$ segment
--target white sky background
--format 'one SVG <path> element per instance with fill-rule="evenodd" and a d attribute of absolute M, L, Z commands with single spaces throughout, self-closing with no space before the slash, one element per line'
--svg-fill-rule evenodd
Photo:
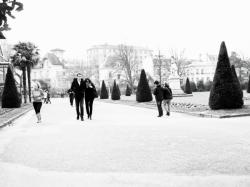
<path fill-rule="evenodd" d="M 160 49 L 167 54 L 171 48 L 186 49 L 186 55 L 190 57 L 195 57 L 200 53 L 207 53 L 217 54 L 221 41 L 225 41 L 229 51 L 234 50 L 250 57 L 250 19 L 250 3 L 246 0 L 140 0 L 34 0 L 20 0 L 24 5 L 24 10 L 21 12 L 13 12 L 17 19 L 8 18 L 12 30 L 4 33 L 10 43 L 16 43 L 19 41 L 30 41 L 34 43 L 44 52 L 54 48 L 61 48 L 67 51 L 66 57 L 77 58 L 82 57 L 86 49 L 93 45 L 106 43 L 113 44 L 123 43 L 148 47 L 155 50 Z"/>

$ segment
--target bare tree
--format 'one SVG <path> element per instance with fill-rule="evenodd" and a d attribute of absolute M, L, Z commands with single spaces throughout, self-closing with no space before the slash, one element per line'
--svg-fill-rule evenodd
<path fill-rule="evenodd" d="M 154 68 L 156 72 L 155 73 L 159 79 L 159 81 L 161 84 L 163 80 L 167 80 L 167 74 L 170 70 L 170 59 L 166 59 L 163 55 L 162 56 L 159 50 L 158 56 L 157 54 L 153 60 Z"/>
<path fill-rule="evenodd" d="M 138 73 L 140 62 L 138 58 L 137 51 L 131 46 L 123 45 L 119 45 L 113 56 L 111 56 L 107 59 L 106 66 L 107 67 L 112 68 L 113 74 L 121 73 L 120 74 L 125 77 L 125 81 L 129 84 L 133 92 L 134 92 L 134 84 L 136 80 L 138 77 L 137 75 Z"/>
<path fill-rule="evenodd" d="M 190 63 L 185 57 L 185 49 L 179 50 L 175 49 L 171 49 L 170 52 L 172 58 L 173 58 L 175 65 L 176 63 L 177 69 L 177 73 L 181 78 L 184 75 L 185 69 Z"/>

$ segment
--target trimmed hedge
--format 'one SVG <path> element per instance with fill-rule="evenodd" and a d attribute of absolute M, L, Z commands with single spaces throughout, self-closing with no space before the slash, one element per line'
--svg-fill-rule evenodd
<path fill-rule="evenodd" d="M 214 77 L 213 82 L 210 93 L 209 102 L 209 107 L 212 109 L 228 109 L 241 108 L 243 105 L 243 98 L 242 91 L 238 82 L 235 78 L 234 74 L 231 69 L 228 55 L 226 46 L 224 42 L 222 42 L 220 48 L 217 65 Z"/>
<path fill-rule="evenodd" d="M 192 94 L 191 86 L 190 85 L 189 78 L 187 78 L 186 83 L 184 89 L 184 93 L 188 94 Z"/>
<path fill-rule="evenodd" d="M 6 77 L 6 78 L 2 95 L 2 108 L 20 108 L 21 104 L 21 101 L 20 94 L 18 93 L 15 81 L 12 70 L 11 69 L 9 65 L 7 72 Z"/>
<path fill-rule="evenodd" d="M 136 96 L 136 101 L 139 102 L 148 102 L 153 100 L 152 94 L 150 89 L 149 85 L 146 75 L 144 68 L 143 70 L 142 68 L 140 78 L 137 89 Z"/>
<path fill-rule="evenodd" d="M 113 86 L 112 90 L 111 99 L 114 100 L 120 100 L 120 94 L 118 85 L 117 85 L 115 80 Z"/>
<path fill-rule="evenodd" d="M 100 99 L 108 99 L 109 98 L 109 94 L 106 87 L 104 80 L 103 79 L 102 83 L 100 97 Z"/>
<path fill-rule="evenodd" d="M 127 85 L 126 90 L 125 96 L 126 95 L 127 96 L 131 96 L 131 92 L 132 92 L 129 86 L 130 85 Z"/>

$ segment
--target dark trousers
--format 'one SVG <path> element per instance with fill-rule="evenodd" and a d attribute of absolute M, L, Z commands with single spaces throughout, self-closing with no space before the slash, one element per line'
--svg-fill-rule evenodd
<path fill-rule="evenodd" d="M 42 102 L 33 102 L 33 106 L 36 114 L 39 114 L 42 106 Z"/>
<path fill-rule="evenodd" d="M 85 99 L 85 103 L 86 107 L 87 115 L 91 117 L 92 115 L 93 107 L 93 103 L 94 99 Z"/>
<path fill-rule="evenodd" d="M 159 114 L 159 116 L 162 116 L 163 115 L 162 102 L 163 101 L 156 101 Z"/>
<path fill-rule="evenodd" d="M 84 102 L 83 98 L 75 98 L 75 102 L 76 108 L 77 117 L 81 116 L 82 118 L 84 115 L 83 102 Z"/>
<path fill-rule="evenodd" d="M 72 95 L 70 95 L 70 105 L 73 106 L 73 104 L 74 96 Z"/>

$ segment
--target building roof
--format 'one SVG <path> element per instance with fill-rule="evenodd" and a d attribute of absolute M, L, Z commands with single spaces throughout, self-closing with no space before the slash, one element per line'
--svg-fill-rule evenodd
<path fill-rule="evenodd" d="M 126 45 L 124 44 L 112 45 L 105 43 L 106 44 L 96 45 L 95 45 L 91 47 L 88 49 L 87 50 L 87 51 L 91 50 L 102 49 L 119 49 L 117 48 L 121 45 Z M 136 46 L 128 45 L 126 46 L 132 47 L 136 50 L 145 50 L 150 51 L 152 52 L 153 50 L 146 48 L 148 47 L 144 47 Z"/>
<path fill-rule="evenodd" d="M 51 53 L 47 53 L 43 59 L 43 60 L 47 59 L 54 65 L 59 65 L 63 66 L 65 65 L 61 62 L 57 56 Z"/>
<path fill-rule="evenodd" d="M 65 50 L 58 48 L 56 48 L 49 51 L 53 52 L 60 51 L 61 52 L 65 52 Z"/>

